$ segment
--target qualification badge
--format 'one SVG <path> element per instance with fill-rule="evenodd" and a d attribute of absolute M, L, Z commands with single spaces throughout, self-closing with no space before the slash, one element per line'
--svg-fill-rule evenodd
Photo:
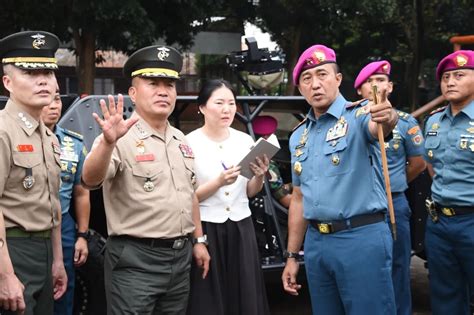
<path fill-rule="evenodd" d="M 436 130 L 439 129 L 439 124 L 438 123 L 434 123 L 431 127 L 432 130 Z"/>
<path fill-rule="evenodd" d="M 466 150 L 468 146 L 468 139 L 461 139 L 460 144 L 460 148 L 464 150 Z"/>
<path fill-rule="evenodd" d="M 470 127 L 470 128 L 465 129 L 470 133 L 474 133 L 474 127 Z"/>
<path fill-rule="evenodd" d="M 25 176 L 22 183 L 25 190 L 29 190 L 34 186 L 35 182 L 35 180 L 33 176 L 32 170 L 31 168 L 27 168 L 25 171 Z"/>
<path fill-rule="evenodd" d="M 146 192 L 152 192 L 154 190 L 155 186 L 153 182 L 152 182 L 150 178 L 147 178 L 145 182 L 143 187 Z"/>
<path fill-rule="evenodd" d="M 294 170 L 295 174 L 299 175 L 297 176 L 301 175 L 302 171 L 302 166 L 300 162 L 298 161 L 297 160 L 294 164 Z"/>
<path fill-rule="evenodd" d="M 433 158 L 434 155 L 432 150 L 428 150 L 427 154 L 429 158 Z"/>
<path fill-rule="evenodd" d="M 300 144 L 304 146 L 305 145 L 307 141 L 308 130 L 306 127 L 303 132 L 299 141 Z"/>
<path fill-rule="evenodd" d="M 399 143 L 398 142 L 393 144 L 393 148 L 394 150 L 398 150 L 399 146 Z"/>
<path fill-rule="evenodd" d="M 471 143 L 469 147 L 472 152 L 474 152 L 474 143 Z"/>
<path fill-rule="evenodd" d="M 137 140 L 136 143 L 137 153 L 139 154 L 143 154 L 145 153 L 145 149 L 144 142 L 143 140 Z"/>

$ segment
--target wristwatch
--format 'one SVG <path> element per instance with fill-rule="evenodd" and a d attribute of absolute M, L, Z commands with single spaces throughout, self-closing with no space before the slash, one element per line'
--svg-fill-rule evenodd
<path fill-rule="evenodd" d="M 77 232 L 76 237 L 77 235 L 77 238 L 81 237 L 88 241 L 90 237 L 90 231 L 88 230 L 85 232 Z"/>
<path fill-rule="evenodd" d="M 287 259 L 288 258 L 293 258 L 298 259 L 300 257 L 299 253 L 295 252 L 284 251 L 283 256 L 283 257 Z"/>
<path fill-rule="evenodd" d="M 204 235 L 193 239 L 193 245 L 196 244 L 204 244 L 206 246 L 208 245 L 207 236 L 205 233 Z"/>

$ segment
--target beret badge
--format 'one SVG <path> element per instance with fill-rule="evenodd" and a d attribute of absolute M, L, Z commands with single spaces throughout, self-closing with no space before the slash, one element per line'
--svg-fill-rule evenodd
<path fill-rule="evenodd" d="M 460 54 L 456 56 L 454 61 L 455 63 L 458 67 L 462 67 L 468 63 L 468 57 L 464 55 Z"/>

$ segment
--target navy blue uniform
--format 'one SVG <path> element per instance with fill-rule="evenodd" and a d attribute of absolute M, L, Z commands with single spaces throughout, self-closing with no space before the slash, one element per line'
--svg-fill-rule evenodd
<path fill-rule="evenodd" d="M 61 170 L 61 183 L 59 192 L 62 214 L 61 233 L 64 263 L 68 278 L 67 292 L 57 301 L 55 301 L 54 312 L 55 315 L 61 315 L 72 314 L 73 310 L 75 274 L 74 257 L 76 234 L 75 223 L 69 212 L 73 191 L 75 185 L 80 185 L 81 179 L 82 167 L 87 151 L 83 143 L 81 135 L 66 129 L 56 126 L 55 132 L 60 144 L 61 152 L 60 156 Z"/>
<path fill-rule="evenodd" d="M 323 222 L 316 228 L 313 224 L 309 225 L 305 239 L 305 265 L 311 296 L 314 314 L 395 314 L 395 306 L 391 275 L 392 247 L 392 240 L 389 229 L 384 221 L 353 228 L 352 224 L 358 216 L 371 214 L 384 216 L 388 207 L 384 189 L 380 158 L 380 152 L 378 144 L 369 131 L 370 116 L 367 108 L 351 105 L 340 94 L 331 105 L 326 113 L 316 118 L 312 109 L 308 114 L 307 120 L 296 129 L 290 139 L 293 185 L 300 187 L 303 195 L 304 218 L 313 222 Z M 331 228 L 323 223 L 341 219 L 350 228 L 334 233 L 326 233 L 325 228 Z"/>
<path fill-rule="evenodd" d="M 474 143 L 474 102 L 471 102 L 454 117 L 449 106 L 445 109 L 434 114 L 427 120 L 425 132 L 425 160 L 433 166 L 434 174 L 432 188 L 432 197 L 436 204 L 439 214 L 437 223 L 427 220 L 425 245 L 427 254 L 430 277 L 430 286 L 432 310 L 434 315 L 457 314 L 469 314 L 469 288 L 474 289 Z M 463 215 L 462 210 L 468 212 Z"/>
<path fill-rule="evenodd" d="M 410 221 L 411 211 L 408 202 L 404 193 L 408 187 L 406 170 L 407 164 L 407 158 L 417 156 L 423 156 L 424 152 L 422 132 L 417 122 L 412 116 L 407 113 L 397 110 L 399 120 L 393 131 L 393 138 L 385 144 L 386 148 L 388 166 L 390 177 L 397 232 L 397 239 L 394 243 L 393 250 L 392 276 L 398 315 L 411 315 L 412 311 L 410 278 L 411 243 L 410 230 Z"/>

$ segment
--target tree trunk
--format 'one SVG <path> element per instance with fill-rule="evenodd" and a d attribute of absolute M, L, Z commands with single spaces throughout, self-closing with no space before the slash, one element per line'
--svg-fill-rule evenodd
<path fill-rule="evenodd" d="M 301 29 L 301 25 L 295 29 L 292 35 L 293 41 L 291 41 L 291 46 L 285 51 L 290 51 L 287 60 L 287 64 L 288 82 L 285 95 L 296 95 L 296 88 L 293 84 L 292 72 L 297 62 L 299 56 L 300 50 Z"/>
<path fill-rule="evenodd" d="M 76 67 L 76 72 L 78 80 L 79 89 L 78 94 L 94 94 L 95 63 L 95 33 L 89 30 L 80 32 L 79 30 L 74 30 L 74 40 L 76 47 L 76 54 L 77 58 Z"/>
<path fill-rule="evenodd" d="M 408 79 L 408 103 L 411 113 L 418 107 L 419 88 L 419 77 L 421 66 L 424 31 L 423 8 L 423 0 L 413 0 L 413 37 L 411 38 L 412 44 L 413 57 L 411 62 L 410 69 L 411 75 Z"/>

